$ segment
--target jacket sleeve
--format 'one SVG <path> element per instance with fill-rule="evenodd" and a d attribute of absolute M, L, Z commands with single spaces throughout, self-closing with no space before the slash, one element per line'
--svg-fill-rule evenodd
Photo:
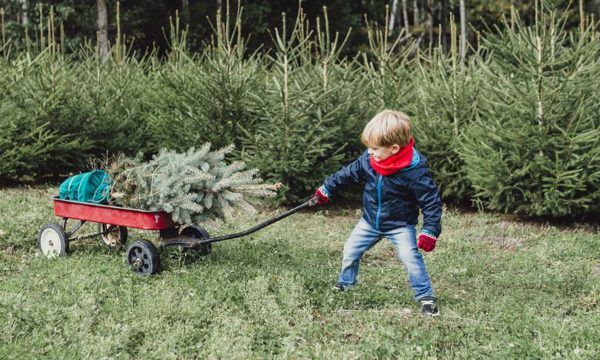
<path fill-rule="evenodd" d="M 365 161 L 368 161 L 368 153 L 366 150 L 359 158 L 328 177 L 323 184 L 328 196 L 334 195 L 339 189 L 347 185 L 361 183 L 365 178 L 364 165 Z"/>
<path fill-rule="evenodd" d="M 430 171 L 426 170 L 425 172 L 415 179 L 412 183 L 412 187 L 414 191 L 420 208 L 423 214 L 423 225 L 420 231 L 428 233 L 436 237 L 440 235 L 442 230 L 441 226 L 442 204 L 438 188 L 432 178 Z"/>

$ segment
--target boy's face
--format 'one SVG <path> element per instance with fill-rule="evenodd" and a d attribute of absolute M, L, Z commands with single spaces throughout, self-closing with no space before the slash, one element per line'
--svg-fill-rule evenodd
<path fill-rule="evenodd" d="M 368 152 L 373 158 L 377 162 L 383 161 L 393 155 L 397 154 L 400 150 L 400 146 L 396 144 L 389 146 L 382 146 L 372 145 L 368 148 Z"/>

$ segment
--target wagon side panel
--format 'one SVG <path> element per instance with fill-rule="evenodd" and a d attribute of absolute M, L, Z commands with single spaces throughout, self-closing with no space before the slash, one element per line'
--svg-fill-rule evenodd
<path fill-rule="evenodd" d="M 161 230 L 176 227 L 169 214 L 162 211 L 142 211 L 134 209 L 116 207 L 112 206 L 100 205 L 61 200 L 56 198 L 54 200 L 54 214 L 58 217 L 81 220 L 147 230 Z"/>

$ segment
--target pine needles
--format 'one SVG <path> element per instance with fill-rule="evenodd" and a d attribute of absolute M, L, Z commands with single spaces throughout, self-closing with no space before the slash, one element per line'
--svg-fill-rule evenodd
<path fill-rule="evenodd" d="M 135 158 L 118 157 L 108 165 L 106 171 L 111 175 L 113 182 L 111 192 L 112 202 L 123 206 L 146 210 L 162 210 L 171 214 L 173 220 L 180 224 L 197 224 L 212 218 L 229 219 L 236 208 L 253 214 L 255 210 L 247 197 L 274 197 L 279 186 L 266 184 L 258 177 L 256 169 L 246 169 L 246 165 L 239 161 L 228 164 L 224 157 L 234 149 L 232 145 L 210 152 L 211 143 L 206 143 L 198 149 L 191 148 L 185 152 L 179 153 L 175 151 L 163 149 L 149 161 L 145 162 L 139 156 Z"/>

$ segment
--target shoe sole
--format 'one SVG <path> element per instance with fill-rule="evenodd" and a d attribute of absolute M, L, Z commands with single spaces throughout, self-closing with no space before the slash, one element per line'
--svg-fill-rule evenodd
<path fill-rule="evenodd" d="M 438 311 L 437 313 L 431 314 L 423 314 L 422 312 L 422 316 L 430 318 L 437 317 L 441 316 L 440 315 L 440 314 Z"/>

